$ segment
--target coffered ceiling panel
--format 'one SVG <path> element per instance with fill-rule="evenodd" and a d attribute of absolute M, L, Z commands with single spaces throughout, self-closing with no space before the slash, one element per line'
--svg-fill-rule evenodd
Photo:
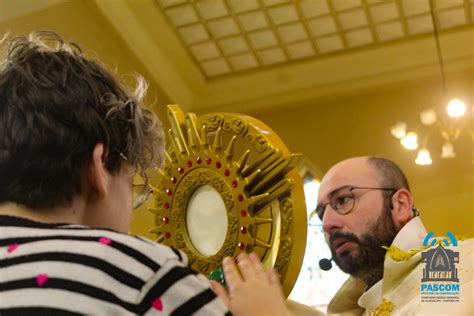
<path fill-rule="evenodd" d="M 321 102 L 324 98 L 345 97 L 361 91 L 395 83 L 439 75 L 440 65 L 436 48 L 434 22 L 438 32 L 446 72 L 474 69 L 474 31 L 473 16 L 474 0 L 432 0 L 432 9 L 429 0 L 197 0 L 93 0 L 94 4 L 115 29 L 129 47 L 148 69 L 153 78 L 174 102 L 178 103 L 187 111 L 209 111 L 218 110 L 251 112 L 258 109 L 299 104 Z"/>
<path fill-rule="evenodd" d="M 296 1 L 257 1 L 217 0 L 183 1 L 155 0 L 157 5 L 179 36 L 183 44 L 204 76 L 209 79 L 238 72 L 243 72 L 303 59 L 317 58 L 322 55 L 353 48 L 406 38 L 433 31 L 433 22 L 429 0 L 318 0 Z M 472 0 L 435 0 L 433 4 L 434 19 L 440 31 L 473 23 L 472 14 Z M 242 60 L 249 60 L 246 67 L 235 61 Z M 210 63 L 213 70 L 209 71 Z"/>

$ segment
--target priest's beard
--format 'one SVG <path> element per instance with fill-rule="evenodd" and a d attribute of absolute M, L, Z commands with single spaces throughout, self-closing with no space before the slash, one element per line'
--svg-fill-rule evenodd
<path fill-rule="evenodd" d="M 398 230 L 391 215 L 391 209 L 388 203 L 384 203 L 383 209 L 381 214 L 375 223 L 359 238 L 353 233 L 336 231 L 330 234 L 330 249 L 334 260 L 340 269 L 354 277 L 361 279 L 370 287 L 379 281 L 383 276 L 383 268 L 386 251 L 382 246 L 390 246 L 398 232 Z M 359 248 L 351 252 L 345 251 L 338 256 L 333 245 L 334 240 L 341 237 L 357 244 Z"/>

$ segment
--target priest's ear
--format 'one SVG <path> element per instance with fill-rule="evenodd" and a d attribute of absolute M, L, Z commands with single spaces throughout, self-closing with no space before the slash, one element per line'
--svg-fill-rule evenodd
<path fill-rule="evenodd" d="M 395 192 L 391 198 L 392 210 L 392 216 L 395 224 L 397 228 L 401 228 L 409 221 L 413 218 L 413 196 L 409 190 L 402 188 Z"/>

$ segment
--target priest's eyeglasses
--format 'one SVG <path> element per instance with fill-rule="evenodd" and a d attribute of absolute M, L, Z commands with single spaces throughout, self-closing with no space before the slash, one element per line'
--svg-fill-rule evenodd
<path fill-rule="evenodd" d="M 329 194 L 329 202 L 317 205 L 315 212 L 321 221 L 322 221 L 327 205 L 330 205 L 333 210 L 339 214 L 343 215 L 347 214 L 353 210 L 356 201 L 356 197 L 353 191 L 356 190 L 368 190 L 358 196 L 360 196 L 368 191 L 373 190 L 391 191 L 390 199 L 397 190 L 400 190 L 395 188 L 365 187 L 345 186 L 335 190 Z"/>

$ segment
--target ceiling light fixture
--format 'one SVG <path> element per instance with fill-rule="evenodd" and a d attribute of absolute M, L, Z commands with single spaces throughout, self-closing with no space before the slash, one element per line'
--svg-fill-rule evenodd
<path fill-rule="evenodd" d="M 428 132 L 422 134 L 422 147 L 418 152 L 417 157 L 414 162 L 419 165 L 430 165 L 432 161 L 429 150 L 427 148 L 428 139 L 433 130 L 437 129 L 444 140 L 444 145 L 442 146 L 440 158 L 446 159 L 456 157 L 453 143 L 459 136 L 465 121 L 466 105 L 460 99 L 455 98 L 450 100 L 446 108 L 446 114 L 438 113 L 435 109 L 431 108 L 423 110 L 420 114 L 420 121 L 425 127 L 417 129 L 420 130 L 428 128 Z M 400 121 L 394 124 L 391 128 L 391 133 L 395 138 L 399 139 L 403 147 L 409 150 L 414 150 L 418 149 L 418 139 L 421 137 L 415 132 L 407 132 L 407 123 Z M 434 0 L 430 0 L 430 8 L 433 26 L 442 83 L 444 93 L 446 94 L 446 82 L 444 66 L 440 45 L 438 29 L 434 16 Z M 471 129 L 471 134 L 474 141 L 474 135 Z"/>

